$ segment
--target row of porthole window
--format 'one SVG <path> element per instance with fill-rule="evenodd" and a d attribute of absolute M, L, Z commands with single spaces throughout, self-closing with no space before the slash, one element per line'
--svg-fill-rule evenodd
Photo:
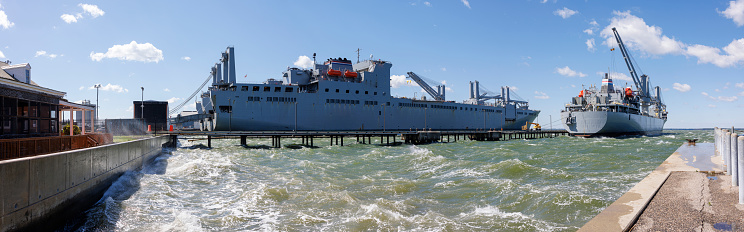
<path fill-rule="evenodd" d="M 250 88 L 251 86 L 242 86 L 241 89 L 241 91 L 249 91 L 249 89 L 252 89 L 252 91 L 260 91 L 261 88 L 258 86 L 253 86 Z M 291 87 L 285 87 L 284 90 L 284 92 L 293 92 L 295 88 Z M 263 89 L 264 92 L 271 92 L 271 87 L 269 86 L 264 86 Z M 274 87 L 274 91 L 272 92 L 280 92 L 282 91 L 282 87 Z"/>
<path fill-rule="evenodd" d="M 326 99 L 326 103 L 343 104 L 359 104 L 359 100 L 355 100 L 337 99 Z"/>
<path fill-rule="evenodd" d="M 340 93 L 340 89 L 335 89 L 336 94 L 337 93 Z M 329 92 L 330 91 L 329 88 L 325 88 L 325 92 Z M 356 89 L 355 94 L 359 94 L 360 92 L 361 91 L 357 90 Z M 345 90 L 345 93 L 350 93 L 350 90 Z M 364 91 L 364 94 L 369 94 L 369 91 Z M 377 92 L 373 92 L 373 95 L 377 95 Z"/>

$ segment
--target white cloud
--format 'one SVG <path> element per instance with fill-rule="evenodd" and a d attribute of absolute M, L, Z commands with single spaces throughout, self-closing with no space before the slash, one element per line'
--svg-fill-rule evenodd
<path fill-rule="evenodd" d="M 102 85 L 100 88 L 100 90 L 105 91 L 110 91 L 119 93 L 123 93 L 128 92 L 128 89 L 126 89 L 119 85 L 113 85 L 109 83 L 108 84 L 104 86 Z M 96 89 L 94 86 L 96 85 L 88 87 L 89 90 Z"/>
<path fill-rule="evenodd" d="M 78 22 L 77 21 L 77 19 L 81 18 L 81 15 L 82 14 L 78 14 L 79 17 L 77 17 L 73 15 L 69 14 L 64 14 L 59 17 L 64 21 L 69 24 Z"/>
<path fill-rule="evenodd" d="M 588 23 L 591 25 L 595 27 L 598 27 L 600 25 L 595 21 L 597 20 L 592 20 L 592 22 Z"/>
<path fill-rule="evenodd" d="M 57 57 L 59 55 L 55 54 L 51 54 L 46 52 L 46 51 L 41 50 L 36 52 L 35 57 L 44 56 L 42 57 L 47 57 L 53 59 Z"/>
<path fill-rule="evenodd" d="M 180 100 L 181 100 L 181 98 L 173 97 L 169 99 L 166 101 L 170 104 L 174 103 Z"/>
<path fill-rule="evenodd" d="M 673 85 L 673 89 L 677 90 L 681 92 L 687 92 L 691 90 L 691 86 L 687 84 L 674 83 Z"/>
<path fill-rule="evenodd" d="M 611 20 L 610 24 L 601 31 L 600 35 L 607 40 L 603 43 L 610 47 L 618 47 L 611 28 L 615 27 L 628 48 L 639 50 L 645 53 L 654 55 L 677 54 L 684 54 L 684 50 L 685 44 L 672 38 L 670 38 L 662 34 L 662 28 L 655 26 L 648 26 L 643 19 L 633 15 L 628 11 L 623 12 L 615 11 L 612 13 L 615 15 Z"/>
<path fill-rule="evenodd" d="M 716 105 L 710 104 L 707 106 L 711 108 L 716 108 Z"/>
<path fill-rule="evenodd" d="M 564 9 L 559 9 L 555 11 L 554 10 L 554 15 L 556 15 L 560 16 L 564 19 L 566 19 L 579 12 L 569 9 L 566 7 L 562 8 Z"/>
<path fill-rule="evenodd" d="M 78 6 L 82 7 L 84 11 L 85 12 L 89 14 L 94 18 L 101 16 L 105 14 L 105 12 L 100 9 L 97 5 L 83 4 L 82 3 L 78 5 Z"/>
<path fill-rule="evenodd" d="M 744 26 L 744 0 L 738 0 L 734 1 L 729 1 L 729 7 L 725 10 L 719 13 L 728 18 L 733 20 L 737 26 Z"/>
<path fill-rule="evenodd" d="M 470 4 L 468 0 L 461 0 L 461 1 L 464 5 L 470 9 L 471 9 L 471 8 Z"/>
<path fill-rule="evenodd" d="M 595 42 L 594 38 L 593 38 L 586 40 L 587 50 L 593 52 L 596 50 L 595 46 Z"/>
<path fill-rule="evenodd" d="M 735 101 L 739 98 L 738 97 L 734 96 L 729 97 L 725 96 L 719 96 L 717 99 L 720 101 L 731 102 Z"/>
<path fill-rule="evenodd" d="M 517 91 L 520 89 L 516 86 L 509 86 L 510 90 L 513 91 Z"/>
<path fill-rule="evenodd" d="M 80 86 L 79 89 L 80 90 L 82 90 L 86 88 L 84 86 Z"/>
<path fill-rule="evenodd" d="M 730 42 L 731 43 L 722 49 L 727 54 L 721 54 L 721 49 L 702 45 L 694 45 L 687 47 L 687 54 L 698 57 L 698 64 L 703 63 L 710 63 L 722 68 L 734 66 L 744 63 L 744 38 Z"/>
<path fill-rule="evenodd" d="M 133 105 L 130 105 L 126 111 L 127 112 L 133 112 L 133 108 L 134 110 Z"/>
<path fill-rule="evenodd" d="M 623 73 L 613 72 L 612 73 L 611 71 L 610 76 L 613 80 L 620 80 L 629 81 L 633 81 L 631 77 Z M 598 75 L 603 76 L 604 74 L 604 72 L 597 72 Z"/>
<path fill-rule="evenodd" d="M 585 29 L 583 32 L 589 35 L 593 35 L 593 29 L 589 28 L 591 29 Z"/>
<path fill-rule="evenodd" d="M 398 88 L 404 86 L 418 86 L 415 82 L 410 80 L 406 80 L 406 76 L 404 75 L 391 75 L 391 81 L 390 81 L 392 89 L 393 88 Z"/>
<path fill-rule="evenodd" d="M 5 29 L 7 29 L 15 25 L 14 24 L 14 23 L 9 21 L 8 17 L 5 12 L 6 11 L 0 10 L 0 26 L 1 26 Z M 1 9 L 1 4 L 0 7 Z"/>
<path fill-rule="evenodd" d="M 446 71 L 448 70 L 444 67 L 442 67 L 441 69 L 442 71 Z"/>
<path fill-rule="evenodd" d="M 741 96 L 744 96 L 744 90 L 743 92 L 741 92 L 737 95 Z"/>
<path fill-rule="evenodd" d="M 716 101 L 732 102 L 737 100 L 739 98 L 735 96 L 727 97 L 729 96 L 722 96 L 714 97 L 705 92 L 701 92 L 701 94 L 711 100 Z"/>
<path fill-rule="evenodd" d="M 183 60 L 189 61 L 192 59 L 190 57 L 186 56 L 180 58 Z"/>
<path fill-rule="evenodd" d="M 171 92 L 172 91 L 167 88 L 166 87 L 163 91 L 167 92 Z"/>
<path fill-rule="evenodd" d="M 545 3 L 549 0 L 541 0 L 541 3 Z"/>
<path fill-rule="evenodd" d="M 723 68 L 735 66 L 744 63 L 744 38 L 740 39 L 735 39 L 728 45 L 722 49 L 698 44 L 688 45 L 662 34 L 662 30 L 660 27 L 647 25 L 643 19 L 633 15 L 628 11 L 622 12 L 615 11 L 610 24 L 600 32 L 601 36 L 606 39 L 603 43 L 609 47 L 616 47 L 617 45 L 611 28 L 616 27 L 628 48 L 639 50 L 644 54 L 657 55 L 663 55 L 670 54 L 694 56 L 698 58 L 698 63 L 710 63 Z"/>
<path fill-rule="evenodd" d="M 585 77 L 586 75 L 586 74 L 572 70 L 567 66 L 563 67 L 565 68 L 556 68 L 555 71 L 561 75 L 571 77 L 579 76 L 580 77 Z"/>
<path fill-rule="evenodd" d="M 425 0 L 424 4 L 429 7 L 433 6 L 432 5 L 430 2 L 426 1 Z"/>
<path fill-rule="evenodd" d="M 312 67 L 313 67 L 313 60 L 311 59 L 307 56 L 301 55 L 303 56 L 299 56 L 298 58 L 293 64 L 298 67 L 306 69 Z"/>
<path fill-rule="evenodd" d="M 126 60 L 148 62 L 153 62 L 157 63 L 163 59 L 162 50 L 157 49 L 155 46 L 149 43 L 137 44 L 136 41 L 133 41 L 129 44 L 119 45 L 115 45 L 108 49 L 107 53 L 97 53 L 91 52 L 90 54 L 91 60 L 96 61 L 100 61 L 104 58 L 117 58 L 121 60 Z"/>
<path fill-rule="evenodd" d="M 735 83 L 735 87 L 742 88 L 744 88 L 744 82 L 740 83 Z"/>
<path fill-rule="evenodd" d="M 548 99 L 550 98 L 547 94 L 543 92 L 535 91 L 536 96 L 534 96 L 535 98 L 540 99 Z"/>

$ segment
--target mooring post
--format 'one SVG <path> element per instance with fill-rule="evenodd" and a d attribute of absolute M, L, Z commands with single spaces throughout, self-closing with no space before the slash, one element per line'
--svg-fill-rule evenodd
<path fill-rule="evenodd" d="M 739 179 L 738 170 L 738 150 L 742 148 L 738 148 L 738 136 L 736 133 L 732 133 L 731 138 L 731 144 L 732 142 L 731 151 L 732 175 L 732 185 L 734 186 L 738 186 L 738 177 Z"/>
<path fill-rule="evenodd" d="M 245 135 L 241 135 L 240 138 L 240 145 L 245 146 L 246 144 L 246 140 L 247 136 Z"/>
<path fill-rule="evenodd" d="M 723 137 L 722 135 L 723 143 L 723 156 L 726 167 L 727 166 L 726 170 L 727 174 L 731 175 L 730 168 L 731 166 L 729 158 L 730 158 L 730 138 L 729 140 L 731 133 L 727 131 L 729 130 L 724 130 Z"/>
<path fill-rule="evenodd" d="M 211 143 L 211 135 L 209 135 L 207 136 L 208 144 L 208 148 L 212 148 Z"/>
<path fill-rule="evenodd" d="M 310 142 L 310 146 L 313 147 L 314 147 L 314 145 L 313 136 L 309 136 Z"/>
<path fill-rule="evenodd" d="M 342 134 L 340 137 L 341 142 L 340 145 L 343 146 L 344 146 L 344 137 Z"/>
<path fill-rule="evenodd" d="M 738 159 L 738 172 L 739 180 L 738 178 L 739 194 L 739 204 L 744 204 L 744 148 L 744 136 L 740 136 L 737 138 L 737 142 L 739 149 L 737 153 Z"/>

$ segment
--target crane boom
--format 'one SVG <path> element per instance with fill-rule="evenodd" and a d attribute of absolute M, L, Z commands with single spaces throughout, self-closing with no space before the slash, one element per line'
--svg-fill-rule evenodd
<path fill-rule="evenodd" d="M 412 79 L 431 96 L 436 100 L 440 101 L 444 101 L 445 100 L 444 87 L 443 85 L 437 86 L 439 90 L 440 91 L 436 91 L 420 77 L 414 73 L 412 72 L 407 72 L 408 76 Z"/>
<path fill-rule="evenodd" d="M 637 90 L 642 93 L 638 95 L 645 96 L 648 94 L 644 84 L 641 80 L 635 70 L 633 63 L 632 63 L 628 52 L 621 38 L 616 29 L 613 26 L 612 30 L 625 61 L 635 85 Z"/>

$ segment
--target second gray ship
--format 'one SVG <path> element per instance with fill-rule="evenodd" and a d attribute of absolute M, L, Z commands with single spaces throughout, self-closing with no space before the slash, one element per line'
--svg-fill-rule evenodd
<path fill-rule="evenodd" d="M 667 118 L 666 106 L 662 101 L 660 87 L 656 86 L 653 95 L 650 89 L 650 81 L 647 75 L 638 76 L 632 63 L 629 54 L 616 29 L 612 28 L 614 34 L 636 88 L 635 92 L 629 87 L 618 90 L 614 87 L 611 76 L 606 73 L 603 79 L 601 89 L 597 90 L 596 87 L 582 89 L 578 97 L 573 97 L 571 103 L 567 104 L 561 114 L 564 127 L 571 135 L 588 137 L 595 136 L 647 135 L 656 135 L 661 134 Z"/>

